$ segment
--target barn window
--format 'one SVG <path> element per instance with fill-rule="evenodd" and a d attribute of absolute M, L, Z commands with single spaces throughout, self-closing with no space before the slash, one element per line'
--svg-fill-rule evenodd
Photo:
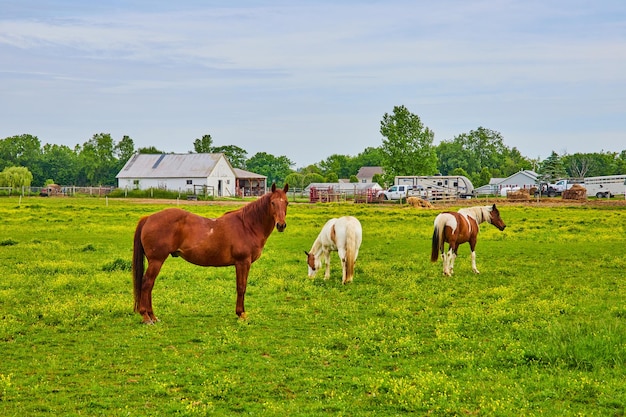
<path fill-rule="evenodd" d="M 193 181 L 188 179 L 187 181 L 186 179 L 186 184 L 189 185 L 193 184 Z"/>

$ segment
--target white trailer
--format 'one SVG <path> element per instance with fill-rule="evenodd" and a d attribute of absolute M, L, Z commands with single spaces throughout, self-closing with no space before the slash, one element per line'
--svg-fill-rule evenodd
<path fill-rule="evenodd" d="M 475 191 L 472 183 L 466 176 L 449 176 L 437 175 L 435 176 L 396 176 L 394 183 L 397 185 L 408 185 L 412 186 L 411 194 L 420 196 L 428 200 L 451 197 L 456 198 L 471 198 L 475 196 Z"/>
<path fill-rule="evenodd" d="M 592 177 L 586 177 L 582 185 L 586 188 L 588 197 L 609 198 L 615 195 L 624 195 L 626 192 L 626 174 L 619 175 L 602 176 Z"/>

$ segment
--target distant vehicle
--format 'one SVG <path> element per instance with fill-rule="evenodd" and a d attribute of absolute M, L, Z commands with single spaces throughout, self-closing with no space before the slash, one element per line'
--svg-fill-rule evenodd
<path fill-rule="evenodd" d="M 575 184 L 580 184 L 580 181 L 575 181 L 567 179 L 561 179 L 553 184 L 544 182 L 540 183 L 535 193 L 535 197 L 540 196 L 538 195 L 552 197 L 561 196 L 563 192 L 571 188 Z"/>
<path fill-rule="evenodd" d="M 376 197 L 380 200 L 402 200 L 406 199 L 408 191 L 412 189 L 412 186 L 406 185 L 394 185 L 389 188 L 390 189 L 379 191 Z"/>
<path fill-rule="evenodd" d="M 416 196 L 428 200 L 434 200 L 446 198 L 471 198 L 475 196 L 474 186 L 470 180 L 464 176 L 452 176 L 436 175 L 434 176 L 396 176 L 394 181 L 396 185 L 408 185 L 413 186 L 408 196 Z"/>
<path fill-rule="evenodd" d="M 623 195 L 626 191 L 626 174 L 621 175 L 599 176 L 585 178 L 583 186 L 586 188 L 588 197 L 594 196 L 598 198 L 609 198 L 615 195 Z"/>

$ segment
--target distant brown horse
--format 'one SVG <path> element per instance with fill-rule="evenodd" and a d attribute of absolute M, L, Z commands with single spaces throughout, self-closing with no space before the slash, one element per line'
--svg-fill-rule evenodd
<path fill-rule="evenodd" d="M 274 227 L 281 233 L 286 227 L 285 219 L 288 203 L 287 195 L 288 184 L 281 191 L 273 183 L 271 192 L 237 210 L 228 212 L 216 219 L 202 217 L 177 208 L 169 208 L 140 219 L 134 236 L 133 268 L 135 311 L 142 315 L 144 324 L 152 324 L 158 320 L 153 311 L 152 302 L 152 291 L 157 275 L 168 256 L 181 257 L 191 263 L 201 266 L 235 266 L 236 271 L 237 291 L 236 314 L 245 319 L 244 298 L 251 264 L 259 258 L 266 242 Z M 149 262 L 144 275 L 144 256 Z"/>
<path fill-rule="evenodd" d="M 457 255 L 458 246 L 463 243 L 469 242 L 471 250 L 472 269 L 474 273 L 479 274 L 476 265 L 476 257 L 475 250 L 479 229 L 479 225 L 485 221 L 492 224 L 502 231 L 506 227 L 495 204 L 492 206 L 482 206 L 466 208 L 461 209 L 457 212 L 445 212 L 438 215 L 434 222 L 434 230 L 432 240 L 431 262 L 437 262 L 439 253 L 442 253 L 443 267 L 443 274 L 449 276 L 453 275 L 454 262 Z M 449 245 L 449 250 L 446 255 L 444 248 L 446 241 Z"/>

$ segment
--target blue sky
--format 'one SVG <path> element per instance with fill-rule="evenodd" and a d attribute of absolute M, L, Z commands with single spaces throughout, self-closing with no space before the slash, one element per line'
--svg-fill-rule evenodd
<path fill-rule="evenodd" d="M 318 162 L 333 154 L 356 155 L 368 146 L 381 146 L 380 120 L 397 105 L 404 105 L 435 133 L 435 144 L 482 126 L 501 133 L 507 146 L 518 148 L 526 157 L 543 159 L 551 154 L 626 150 L 626 4 L 623 0 L 573 1 L 442 0 L 437 2 L 406 0 L 364 1 L 123 1 L 87 2 L 82 0 L 48 1 L 0 1 L 0 138 L 27 133 L 35 135 L 43 142 L 73 146 L 86 142 L 96 133 L 110 133 L 116 142 L 128 134 L 138 147 L 154 146 L 169 153 L 193 151 L 193 140 L 210 133 L 216 146 L 235 145 L 247 150 L 249 157 L 260 151 L 290 158 L 297 168 Z"/>

